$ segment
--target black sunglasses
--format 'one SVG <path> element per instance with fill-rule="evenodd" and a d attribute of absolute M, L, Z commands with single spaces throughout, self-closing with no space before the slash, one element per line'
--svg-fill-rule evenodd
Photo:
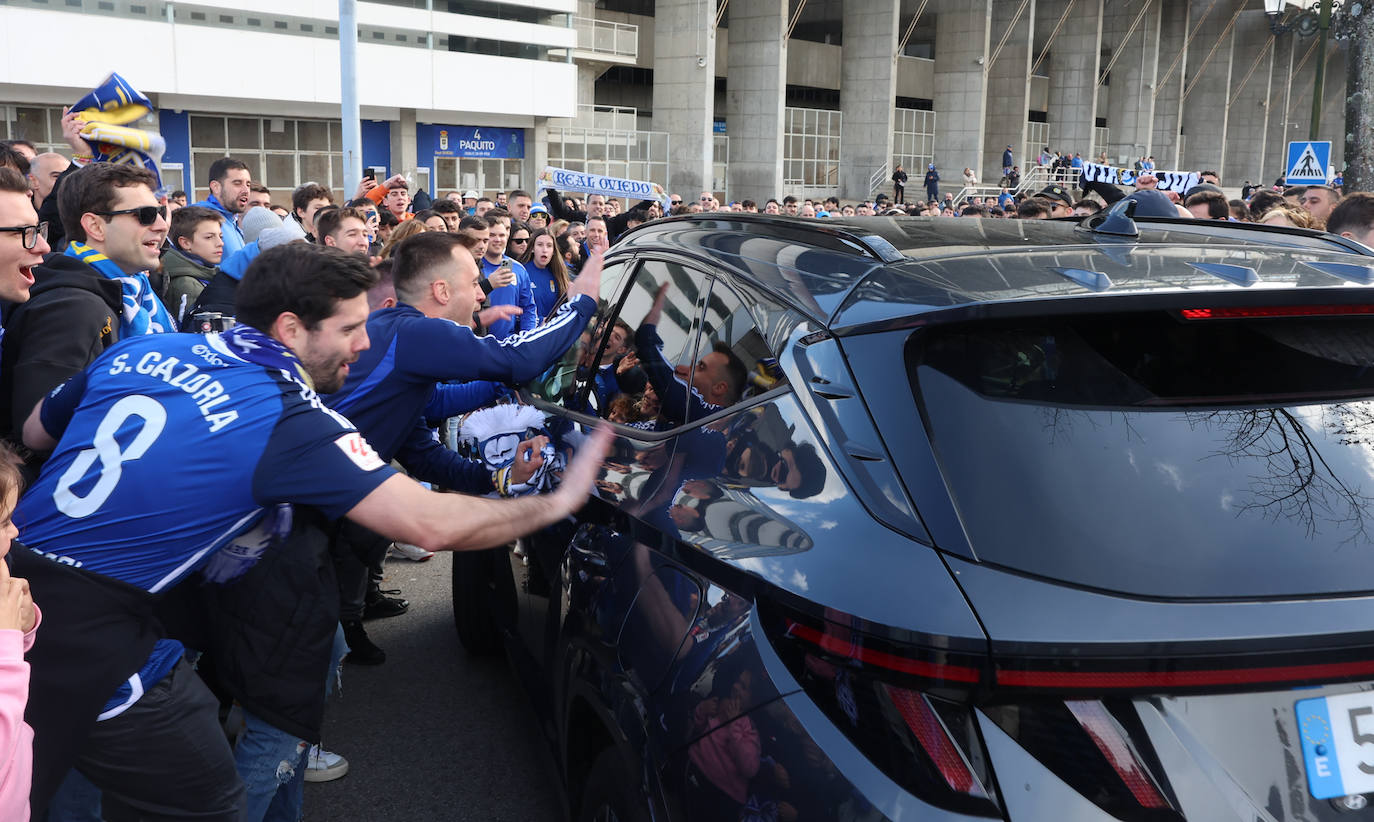
<path fill-rule="evenodd" d="M 166 206 L 144 206 L 114 211 L 92 212 L 100 216 L 111 217 L 128 214 L 134 215 L 141 226 L 149 226 L 154 224 L 159 216 L 165 219 L 167 217 Z"/>
<path fill-rule="evenodd" d="M 46 241 L 48 233 L 48 222 L 43 222 L 36 225 L 0 227 L 0 232 L 20 233 L 23 246 L 26 250 L 31 250 L 36 246 L 37 240 L 40 236 Z"/>
<path fill-rule="evenodd" d="M 528 243 L 530 238 L 526 237 L 524 238 L 513 238 L 508 242 L 513 243 Z"/>

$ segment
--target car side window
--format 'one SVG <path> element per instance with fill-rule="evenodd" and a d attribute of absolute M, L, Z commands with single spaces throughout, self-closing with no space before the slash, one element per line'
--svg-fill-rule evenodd
<path fill-rule="evenodd" d="M 607 264 L 603 270 L 597 311 L 575 345 L 553 365 L 525 387 L 536 397 L 575 410 L 586 410 L 580 399 L 585 393 L 585 386 L 590 372 L 587 363 L 595 354 L 600 332 L 613 311 L 626 278 L 633 269 L 633 263 L 621 261 Z"/>
<path fill-rule="evenodd" d="M 704 314 L 699 348 L 694 365 L 693 386 L 711 405 L 726 409 L 786 382 L 776 356 L 758 328 L 748 303 L 719 278 L 713 284 Z"/>
<path fill-rule="evenodd" d="M 666 430 L 681 424 L 685 418 L 689 389 L 682 377 L 689 372 L 709 278 L 679 263 L 656 260 L 643 261 L 625 296 L 619 314 L 604 328 L 605 346 L 601 346 L 592 387 L 587 396 L 588 405 L 603 419 L 648 430 Z"/>

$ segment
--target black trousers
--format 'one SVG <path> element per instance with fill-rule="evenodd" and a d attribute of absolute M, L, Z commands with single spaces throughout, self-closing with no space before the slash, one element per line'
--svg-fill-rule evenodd
<path fill-rule="evenodd" d="M 331 553 L 334 559 L 340 598 L 340 621 L 345 622 L 361 620 L 367 591 L 369 574 L 373 568 L 380 569 L 391 541 L 368 529 L 344 519 L 340 524 L 331 545 Z"/>
<path fill-rule="evenodd" d="M 218 717 L 218 701 L 184 659 L 124 713 L 96 724 L 83 746 L 76 767 L 104 793 L 102 811 L 109 822 L 132 822 L 136 820 L 207 820 L 235 822 L 239 819 L 244 790 L 228 743 Z"/>

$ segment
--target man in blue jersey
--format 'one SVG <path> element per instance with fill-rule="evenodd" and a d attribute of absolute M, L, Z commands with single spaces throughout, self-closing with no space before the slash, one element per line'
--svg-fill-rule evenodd
<path fill-rule="evenodd" d="M 339 392 L 326 398 L 327 405 L 351 418 L 384 460 L 398 459 L 414 477 L 471 493 L 506 491 L 528 479 L 532 468 L 523 454 L 510 471 L 493 478 L 482 463 L 465 461 L 439 445 L 422 418 L 439 382 L 482 380 L 519 383 L 535 378 L 574 345 L 595 310 L 600 283 L 601 255 L 595 255 L 570 287 L 568 302 L 537 328 L 502 338 L 473 334 L 473 315 L 482 298 L 481 278 L 461 234 L 425 231 L 406 240 L 397 247 L 392 272 L 398 305 L 372 313 L 366 326 L 373 347 L 362 355 Z M 369 639 L 362 624 L 367 568 L 380 561 L 388 542 L 355 527 L 344 528 L 347 545 L 337 548 L 342 618 L 350 650 L 349 661 L 378 665 L 386 657 Z M 527 458 L 538 460 L 537 448 Z"/>
<path fill-rule="evenodd" d="M 532 330 L 544 319 L 538 315 L 530 279 L 523 265 L 506 255 L 507 243 L 510 233 L 510 214 L 503 209 L 492 209 L 484 217 L 488 224 L 488 240 L 481 262 L 481 272 L 484 277 L 490 277 L 501 268 L 508 268 L 515 273 L 515 281 L 509 285 L 493 288 L 488 297 L 492 306 L 511 305 L 521 308 L 521 314 L 513 319 L 499 320 L 490 324 L 487 329 L 490 334 L 498 338 L 504 338 L 514 333 Z"/>
<path fill-rule="evenodd" d="M 238 820 L 242 789 L 217 719 L 216 702 L 182 657 L 179 644 L 165 640 L 153 610 L 158 597 L 197 571 L 213 587 L 241 576 L 277 547 L 296 515 L 346 517 L 389 537 L 436 550 L 467 550 L 495 546 L 564 517 L 583 503 L 608 440 L 604 433 L 594 437 L 553 494 L 502 501 L 433 493 L 393 471 L 346 418 L 324 406 L 314 391 L 337 391 L 368 342 L 366 291 L 376 279 L 362 256 L 292 243 L 263 253 L 245 275 L 237 294 L 239 327 L 217 335 L 152 335 L 123 340 L 41 402 L 23 426 L 26 445 L 54 453 L 14 515 L 30 551 L 14 554 L 15 573 L 28 577 L 35 597 L 46 597 L 44 650 L 31 655 L 32 689 L 28 718 L 35 730 L 33 812 L 40 819 L 48 798 L 72 763 L 104 791 L 107 813 L 159 818 Z"/>

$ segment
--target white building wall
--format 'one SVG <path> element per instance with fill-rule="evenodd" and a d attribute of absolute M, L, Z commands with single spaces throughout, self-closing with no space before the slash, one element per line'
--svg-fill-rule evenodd
<path fill-rule="evenodd" d="M 341 98 L 337 40 L 239 29 L 0 6 L 0 83 L 51 89 L 50 103 L 73 99 L 101 82 L 109 71 L 117 71 L 142 93 L 242 103 L 244 113 L 262 113 L 261 104 L 276 101 L 309 107 L 315 103 L 336 110 Z M 487 114 L 503 118 L 572 117 L 576 112 L 576 66 L 572 64 L 362 42 L 358 48 L 359 101 L 362 106 L 466 114 Z M 375 24 L 569 48 L 576 42 L 574 29 L 359 3 L 360 25 L 371 19 Z M 309 17 L 336 23 L 336 4 L 322 0 L 236 0 L 235 10 L 260 11 L 265 16 Z M 63 30 L 62 52 L 80 57 L 52 60 L 53 41 L 34 32 Z M 463 78 L 503 78 L 495 86 Z"/>

